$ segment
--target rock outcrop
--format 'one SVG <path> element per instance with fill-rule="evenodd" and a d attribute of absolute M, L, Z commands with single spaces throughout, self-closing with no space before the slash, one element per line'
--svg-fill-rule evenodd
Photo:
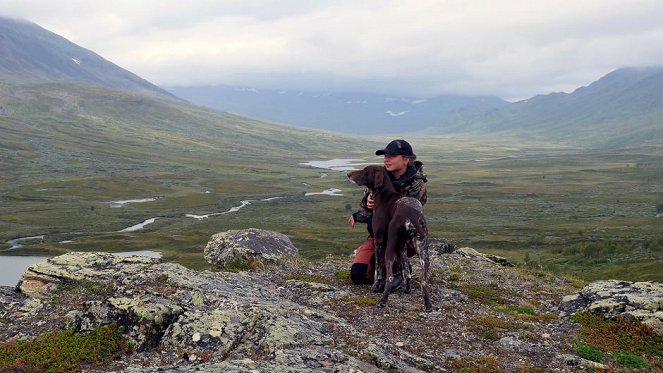
<path fill-rule="evenodd" d="M 563 297 L 575 291 L 565 280 L 553 276 L 508 268 L 464 251 L 441 254 L 433 241 L 431 253 L 431 297 L 436 311 L 423 313 L 420 292 L 394 293 L 387 308 L 376 308 L 377 295 L 370 292 L 370 286 L 355 285 L 346 277 L 351 259 L 330 257 L 320 262 L 286 261 L 240 273 L 190 270 L 180 265 L 146 257 L 126 257 L 103 253 L 70 253 L 30 266 L 18 287 L 22 292 L 0 287 L 0 341 L 35 338 L 47 332 L 72 328 L 81 332 L 112 323 L 123 325 L 125 334 L 132 341 L 137 351 L 96 371 L 171 372 L 200 371 L 225 372 L 267 371 L 272 372 L 420 372 L 435 372 L 467 370 L 490 371 L 576 371 L 592 366 L 576 356 L 570 342 L 576 338 L 577 325 L 569 319 L 556 317 Z M 418 287 L 419 264 L 413 260 L 414 286 Z"/>
<path fill-rule="evenodd" d="M 636 319 L 663 334 L 663 284 L 654 282 L 634 282 L 611 280 L 602 280 L 592 282 L 586 286 L 578 293 L 564 297 L 559 307 L 561 316 L 568 316 L 580 311 L 586 311 L 602 313 L 612 317 L 621 316 Z"/>
<path fill-rule="evenodd" d="M 344 322 L 324 311 L 304 307 L 277 296 L 272 285 L 262 278 L 246 273 L 230 273 L 196 272 L 179 265 L 145 257 L 125 257 L 104 253 L 69 253 L 32 266 L 26 271 L 18 287 L 27 295 L 38 302 L 51 298 L 66 286 L 88 281 L 106 292 L 106 297 L 72 306 L 66 315 L 66 327 L 72 327 L 79 331 L 90 330 L 113 322 L 123 326 L 139 352 L 158 348 L 200 363 L 202 358 L 215 362 L 212 366 L 220 371 L 242 371 L 253 369 L 264 369 L 268 371 L 312 371 L 330 365 L 341 371 L 375 371 L 375 366 L 366 363 L 333 348 L 327 324 Z M 291 281 L 293 287 L 299 281 Z"/>
<path fill-rule="evenodd" d="M 246 229 L 244 230 L 231 230 L 213 235 L 204 250 L 204 256 L 207 262 L 218 267 L 224 267 L 234 260 L 239 260 L 243 262 L 249 262 L 254 260 L 275 261 L 287 256 L 294 256 L 298 255 L 298 250 L 286 235 L 276 232 L 257 229 Z"/>

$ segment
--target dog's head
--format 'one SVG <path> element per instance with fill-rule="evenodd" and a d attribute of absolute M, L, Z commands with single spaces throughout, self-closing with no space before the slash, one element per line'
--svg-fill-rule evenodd
<path fill-rule="evenodd" d="M 353 171 L 346 173 L 349 179 L 356 184 L 361 186 L 365 186 L 370 189 L 375 190 L 379 190 L 382 186 L 384 182 L 385 175 L 385 171 L 383 166 L 372 165 L 368 166 L 361 170 Z"/>

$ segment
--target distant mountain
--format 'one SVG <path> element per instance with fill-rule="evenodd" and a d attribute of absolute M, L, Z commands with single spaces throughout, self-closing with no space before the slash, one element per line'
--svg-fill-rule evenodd
<path fill-rule="evenodd" d="M 540 139 L 570 141 L 578 143 L 589 143 L 603 145 L 624 144 L 663 139 L 663 67 L 648 67 L 646 68 L 622 68 L 612 72 L 586 87 L 579 88 L 572 93 L 555 93 L 537 96 L 499 108 L 481 106 L 461 109 L 451 113 L 439 123 L 426 131 L 430 133 L 454 133 L 462 132 L 485 133 L 507 133 L 519 136 L 527 136 Z"/>
<path fill-rule="evenodd" d="M 345 133 L 364 134 L 404 133 L 418 131 L 436 123 L 450 111 L 469 105 L 485 105 L 496 108 L 504 106 L 508 103 L 496 97 L 472 96 L 441 96 L 430 98 L 397 97 L 375 94 L 348 92 L 342 93 L 289 91 L 283 90 L 270 90 L 219 85 L 215 86 L 174 87 L 169 89 L 176 96 L 207 107 L 245 115 L 274 122 L 286 123 L 304 127 L 322 129 Z"/>
<path fill-rule="evenodd" d="M 71 81 L 87 83 L 106 87 L 123 89 L 131 91 L 155 93 L 159 95 L 173 97 L 170 93 L 126 70 L 110 62 L 91 51 L 81 47 L 33 23 L 0 17 L 0 74 L 16 79 L 33 79 L 55 81 Z"/>

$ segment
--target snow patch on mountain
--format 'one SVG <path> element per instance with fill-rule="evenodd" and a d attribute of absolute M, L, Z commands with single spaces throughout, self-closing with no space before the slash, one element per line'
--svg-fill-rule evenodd
<path fill-rule="evenodd" d="M 389 110 L 385 112 L 385 113 L 393 117 L 401 116 L 407 113 L 409 111 L 392 112 L 394 111 Z"/>

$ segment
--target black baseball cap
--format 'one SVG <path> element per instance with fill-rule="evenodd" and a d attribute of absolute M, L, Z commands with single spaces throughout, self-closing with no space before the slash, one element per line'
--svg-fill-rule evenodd
<path fill-rule="evenodd" d="M 397 139 L 392 141 L 383 149 L 376 151 L 375 155 L 382 155 L 386 154 L 391 155 L 401 155 L 411 157 L 417 157 L 413 152 L 411 145 L 406 141 L 401 139 Z"/>

